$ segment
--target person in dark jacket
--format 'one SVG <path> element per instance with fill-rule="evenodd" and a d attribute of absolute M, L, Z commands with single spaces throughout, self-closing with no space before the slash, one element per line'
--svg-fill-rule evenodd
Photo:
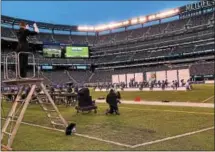
<path fill-rule="evenodd" d="M 106 102 L 109 104 L 109 108 L 111 108 L 105 113 L 107 114 L 111 114 L 115 113 L 115 114 L 119 115 L 118 105 L 119 99 L 118 101 L 119 98 L 116 93 L 115 93 L 113 89 L 112 88 L 106 98 Z"/>
<path fill-rule="evenodd" d="M 28 27 L 25 22 L 20 22 L 20 28 L 17 33 L 18 43 L 18 47 L 17 45 L 16 51 L 17 53 L 22 52 L 28 52 L 29 50 L 29 45 L 27 39 L 30 36 L 36 35 L 39 32 L 37 27 L 35 23 L 34 26 L 34 30 L 36 31 L 30 31 L 27 29 Z M 28 54 L 20 54 L 19 59 L 20 72 L 20 76 L 24 78 L 27 77 L 27 73 L 28 59 Z"/>

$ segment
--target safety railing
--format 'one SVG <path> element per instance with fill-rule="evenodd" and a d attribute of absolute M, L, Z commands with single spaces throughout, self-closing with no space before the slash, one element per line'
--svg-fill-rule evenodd
<path fill-rule="evenodd" d="M 36 64 L 34 54 L 29 52 L 18 52 L 20 53 L 14 52 L 10 52 L 12 53 L 8 53 L 4 58 L 4 78 L 5 80 L 14 79 L 24 79 L 35 78 L 36 76 Z M 30 77 L 21 77 L 20 70 L 23 67 L 20 67 L 20 56 L 26 54 L 25 55 L 29 56 L 27 57 L 32 56 L 32 60 L 31 64 L 33 68 L 32 71 L 33 69 L 33 75 Z M 9 74 L 10 69 L 9 68 L 9 64 L 11 67 L 11 65 L 15 65 L 13 67 L 15 66 L 15 76 L 11 74 Z M 11 63 L 11 62 L 12 61 L 12 64 Z M 11 59 L 13 60 L 11 60 L 10 59 Z"/>

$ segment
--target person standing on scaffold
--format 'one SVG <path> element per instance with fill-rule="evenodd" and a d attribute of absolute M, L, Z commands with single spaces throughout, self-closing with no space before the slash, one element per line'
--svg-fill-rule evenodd
<path fill-rule="evenodd" d="M 20 22 L 19 27 L 20 25 L 20 28 L 17 33 L 18 43 L 18 47 L 17 45 L 16 51 L 17 53 L 21 52 L 29 52 L 29 45 L 27 39 L 27 37 L 35 35 L 39 33 L 39 30 L 35 22 L 33 25 L 34 29 L 34 31 L 30 31 L 29 28 L 29 26 L 24 22 Z M 19 56 L 19 64 L 18 62 L 20 69 L 20 76 L 23 78 L 27 77 L 28 58 L 28 54 L 23 54 L 21 53 Z"/>

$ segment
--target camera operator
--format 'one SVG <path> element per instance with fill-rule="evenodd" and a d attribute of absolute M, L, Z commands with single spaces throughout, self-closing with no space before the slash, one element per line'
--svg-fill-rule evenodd
<path fill-rule="evenodd" d="M 109 108 L 111 109 L 107 110 L 106 115 L 109 114 L 113 114 L 114 113 L 118 115 L 119 115 L 118 107 L 119 99 L 120 98 L 122 97 L 118 95 L 117 97 L 117 95 L 114 91 L 112 88 L 106 98 L 106 102 L 109 104 Z"/>

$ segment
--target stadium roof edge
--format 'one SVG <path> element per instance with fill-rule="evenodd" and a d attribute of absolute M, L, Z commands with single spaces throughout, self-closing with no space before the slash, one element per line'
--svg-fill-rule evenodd
<path fill-rule="evenodd" d="M 215 2 L 214 0 L 210 1 L 203 0 L 195 3 L 187 4 L 187 5 L 175 8 L 175 9 L 179 9 L 179 12 L 173 16 L 179 15 L 184 12 L 186 13 L 190 11 L 201 9 L 213 6 L 214 8 Z M 75 25 L 71 25 L 55 24 L 54 24 L 42 22 L 37 22 L 37 24 L 40 29 L 57 30 L 66 31 L 83 32 L 89 32 L 89 31 L 82 30 L 84 31 L 77 30 L 79 26 Z M 2 15 L 1 16 L 1 23 L 4 24 L 18 25 L 20 21 L 28 22 L 27 23 L 27 25 L 28 23 L 31 28 L 35 22 L 35 21 L 18 18 Z M 116 28 L 128 27 L 126 26 L 131 26 L 132 24 L 124 25 L 121 26 L 123 27 L 118 27 Z M 101 29 L 99 32 L 106 31 L 102 29 Z M 154 14 L 150 14 L 146 16 L 149 16 Z M 94 32 L 98 32 L 96 31 L 91 31 Z M 157 18 L 156 20 L 158 20 Z"/>
<path fill-rule="evenodd" d="M 10 16 L 1 15 L 1 23 L 4 23 L 14 25 L 19 25 L 19 22 L 22 21 L 27 22 L 25 23 L 29 24 L 30 27 L 33 27 L 33 24 L 36 22 L 39 28 L 44 29 L 48 29 L 53 30 L 51 29 L 60 30 L 66 30 L 71 31 L 69 30 L 75 31 L 77 30 L 77 26 L 66 25 L 60 24 L 54 24 L 42 22 L 38 22 L 30 20 L 23 19 L 19 18 L 10 17 Z"/>

